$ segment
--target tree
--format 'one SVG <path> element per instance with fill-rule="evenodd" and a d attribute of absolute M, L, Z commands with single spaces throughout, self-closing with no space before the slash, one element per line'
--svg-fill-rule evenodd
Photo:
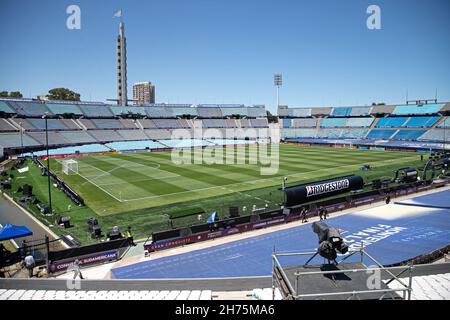
<path fill-rule="evenodd" d="M 9 93 L 9 96 L 13 98 L 21 98 L 24 96 L 20 93 L 22 92 L 17 91 L 13 91 Z"/>
<path fill-rule="evenodd" d="M 0 97 L 6 97 L 17 98 L 21 98 L 24 96 L 19 92 L 21 91 L 13 91 L 8 93 L 8 91 L 1 91 L 0 93 Z"/>
<path fill-rule="evenodd" d="M 80 94 L 70 90 L 66 88 L 56 88 L 49 90 L 49 94 L 45 96 L 50 100 L 57 100 L 76 101 L 80 101 Z"/>
<path fill-rule="evenodd" d="M 266 110 L 266 112 L 267 118 L 269 123 L 276 123 L 278 122 L 278 118 L 275 116 L 273 116 L 269 110 Z"/>

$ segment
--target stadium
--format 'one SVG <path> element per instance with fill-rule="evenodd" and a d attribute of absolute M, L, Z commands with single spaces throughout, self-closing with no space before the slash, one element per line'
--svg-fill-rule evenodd
<path fill-rule="evenodd" d="M 63 99 L 10 97 L 0 97 L 0 187 L 1 191 L 0 216 L 1 261 L 0 300 L 366 300 L 450 300 L 450 218 L 450 102 L 433 99 L 408 100 L 394 104 L 370 103 L 352 106 L 298 107 L 276 104 L 275 115 L 263 104 L 146 103 L 138 106 L 127 100 L 126 53 L 124 24 L 121 20 L 117 45 L 117 103 Z M 275 74 L 274 83 L 278 90 L 281 85 L 281 74 Z M 374 286 L 371 274 L 379 274 Z M 26 260 L 32 257 L 31 269 Z"/>

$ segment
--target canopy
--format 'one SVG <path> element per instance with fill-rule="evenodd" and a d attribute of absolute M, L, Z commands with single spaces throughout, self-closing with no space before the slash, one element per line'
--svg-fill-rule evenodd
<path fill-rule="evenodd" d="M 6 240 L 23 237 L 32 235 L 32 231 L 30 230 L 25 226 L 15 226 L 10 224 L 6 224 L 4 227 L 0 228 L 0 241 Z"/>

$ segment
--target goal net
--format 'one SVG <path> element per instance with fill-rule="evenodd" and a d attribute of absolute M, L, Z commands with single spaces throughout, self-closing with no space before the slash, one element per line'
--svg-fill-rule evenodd
<path fill-rule="evenodd" d="M 69 159 L 71 160 L 64 160 L 60 163 L 62 163 L 62 172 L 67 175 L 76 174 L 78 174 L 78 162 L 75 160 Z"/>

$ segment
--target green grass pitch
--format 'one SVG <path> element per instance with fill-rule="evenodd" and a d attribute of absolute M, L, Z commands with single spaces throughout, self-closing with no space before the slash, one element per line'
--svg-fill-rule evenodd
<path fill-rule="evenodd" d="M 73 206 L 69 213 L 67 207 L 70 202 L 62 193 L 54 188 L 54 207 L 63 215 L 70 214 L 76 226 L 70 230 L 77 238 L 85 242 L 89 240 L 85 221 L 88 216 L 97 216 L 105 231 L 116 224 L 121 227 L 132 226 L 137 237 L 145 237 L 153 231 L 167 228 L 168 213 L 190 207 L 199 207 L 205 210 L 202 220 L 206 220 L 209 212 L 216 211 L 227 216 L 229 206 L 248 207 L 248 215 L 252 206 L 262 207 L 267 205 L 269 209 L 277 208 L 282 200 L 282 194 L 279 190 L 284 176 L 288 177 L 287 185 L 355 173 L 362 175 L 367 180 L 382 177 L 391 177 L 394 169 L 407 166 L 420 167 L 419 155 L 415 153 L 331 148 L 321 147 L 304 147 L 284 144 L 280 146 L 279 169 L 276 174 L 268 176 L 260 175 L 260 165 L 220 164 L 191 164 L 177 165 L 173 163 L 170 152 L 155 152 L 77 157 L 79 174 L 66 175 L 61 172 L 61 160 L 55 159 L 51 161 L 52 171 L 58 175 L 85 199 L 87 206 L 79 208 Z M 29 181 L 36 186 L 43 185 L 34 189 L 35 194 L 44 201 L 47 199 L 45 181 L 33 164 L 30 171 L 18 180 L 21 184 Z M 175 219 L 174 226 L 198 223 L 197 216 Z M 359 171 L 359 166 L 369 164 L 375 169 L 368 171 Z M 246 147 L 247 156 L 254 157 L 254 149 Z"/>

